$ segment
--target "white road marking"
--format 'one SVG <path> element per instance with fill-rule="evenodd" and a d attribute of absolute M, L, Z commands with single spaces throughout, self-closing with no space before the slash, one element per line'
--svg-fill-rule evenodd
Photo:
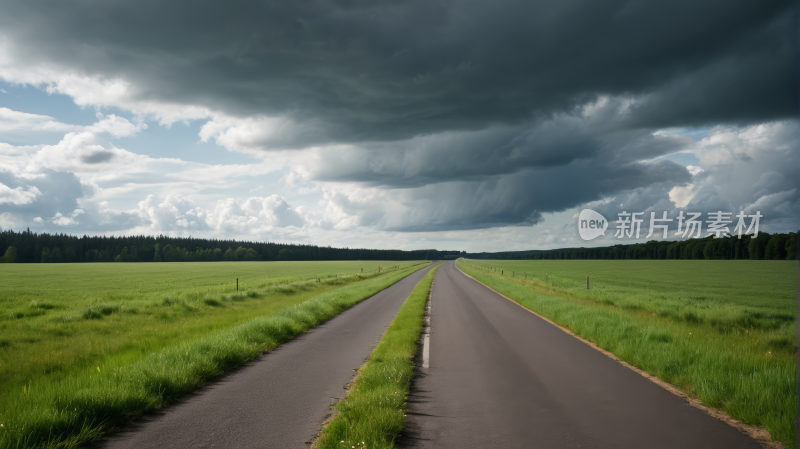
<path fill-rule="evenodd" d="M 423 368 L 429 368 L 430 345 L 429 341 L 430 337 L 428 333 L 424 336 L 423 345 Z"/>
<path fill-rule="evenodd" d="M 431 294 L 426 305 L 426 311 L 425 315 L 423 319 L 424 324 L 423 333 L 423 349 L 422 356 L 423 360 L 422 367 L 427 369 L 429 368 L 430 350 L 430 333 L 431 299 L 432 294 Z M 431 291 L 432 293 L 432 286 Z"/>

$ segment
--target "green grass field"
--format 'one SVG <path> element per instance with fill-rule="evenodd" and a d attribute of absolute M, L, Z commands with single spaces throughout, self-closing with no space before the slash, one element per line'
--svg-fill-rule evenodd
<path fill-rule="evenodd" d="M 523 261 L 458 260 L 458 267 L 488 286 L 607 350 L 626 362 L 645 370 L 674 385 L 711 407 L 721 409 L 742 422 L 768 428 L 773 439 L 794 448 L 794 420 L 796 403 L 794 387 L 794 336 L 797 262 L 793 261 L 589 260 Z M 587 275 L 590 279 L 590 289 L 585 288 Z"/>
<path fill-rule="evenodd" d="M 185 394 L 211 378 L 304 331 L 391 284 L 424 265 L 418 262 L 270 262 L 143 264 L 0 264 L 0 273 L 4 281 L 0 289 L 0 395 L 0 447 L 25 447 L 36 444 L 69 446 L 95 437 L 110 427 Z M 174 362 L 166 368 L 165 359 Z"/>

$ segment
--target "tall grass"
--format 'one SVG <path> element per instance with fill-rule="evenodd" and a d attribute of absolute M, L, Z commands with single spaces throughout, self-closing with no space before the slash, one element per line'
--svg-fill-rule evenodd
<path fill-rule="evenodd" d="M 323 293 L 314 298 L 268 315 L 255 318 L 231 328 L 177 344 L 139 358 L 132 363 L 124 363 L 126 358 L 116 358 L 110 363 L 87 367 L 56 381 L 49 379 L 28 383 L 12 390 L 3 390 L 3 409 L 0 415 L 0 448 L 35 447 L 71 447 L 97 438 L 111 428 L 123 425 L 146 412 L 176 399 L 200 386 L 208 380 L 233 368 L 313 327 L 396 282 L 427 264 L 417 264 L 401 269 L 355 276 L 360 282 Z M 179 301 L 167 307 L 179 307 Z M 339 278 L 339 282 L 345 283 L 347 278 Z"/>
<path fill-rule="evenodd" d="M 723 410 L 744 423 L 765 427 L 774 439 L 794 448 L 795 393 L 794 388 L 794 345 L 790 338 L 794 328 L 794 314 L 786 298 L 795 296 L 793 272 L 784 269 L 794 262 L 774 264 L 762 261 L 590 261 L 556 261 L 546 265 L 523 261 L 497 261 L 459 260 L 458 267 L 484 284 L 614 354 L 621 359 L 674 385 L 707 406 Z M 593 284 L 586 290 L 585 277 L 591 268 L 601 273 Z"/>
<path fill-rule="evenodd" d="M 434 277 L 441 265 L 434 268 L 423 278 L 403 304 L 369 359 L 360 369 L 346 397 L 334 406 L 338 412 L 325 428 L 314 446 L 321 449 L 329 449 L 347 447 L 394 448 L 394 440 L 404 428 L 406 404 L 414 369 L 413 358 L 417 351 L 417 343 L 423 328 L 423 315 Z"/>

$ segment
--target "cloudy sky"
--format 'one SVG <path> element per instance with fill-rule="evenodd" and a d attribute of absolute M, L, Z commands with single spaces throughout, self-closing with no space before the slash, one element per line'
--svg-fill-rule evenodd
<path fill-rule="evenodd" d="M 603 1 L 589 0 L 413 1 L 192 2 L 190 6 L 157 1 L 5 1 L 0 6 L 0 228 L 81 234 L 170 234 L 378 248 L 428 248 L 492 251 L 629 243 L 609 235 L 587 243 L 577 238 L 575 214 L 589 206 L 613 220 L 618 212 L 703 212 L 761 212 L 761 230 L 781 233 L 800 228 L 800 122 L 798 118 L 798 12 L 791 1 Z"/>

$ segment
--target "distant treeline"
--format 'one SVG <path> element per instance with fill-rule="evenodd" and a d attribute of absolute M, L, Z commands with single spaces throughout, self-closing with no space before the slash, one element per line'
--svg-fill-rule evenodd
<path fill-rule="evenodd" d="M 9 229 L 0 233 L 0 256 L 0 262 L 35 263 L 104 262 L 138 262 L 223 261 L 239 261 L 260 260 L 264 261 L 347 260 L 439 260 L 458 255 L 460 251 L 417 250 L 413 251 L 341 248 L 261 242 L 171 237 L 163 236 L 96 237 L 61 234 L 34 233 L 28 230 L 19 233 Z"/>
<path fill-rule="evenodd" d="M 468 253 L 464 257 L 475 259 L 697 259 L 722 260 L 739 259 L 762 260 L 787 260 L 796 259 L 797 233 L 777 234 L 759 233 L 756 239 L 749 235 L 741 237 L 731 236 L 719 239 L 710 237 L 677 241 L 657 241 L 653 240 L 643 243 L 591 248 L 574 248 L 486 253 Z"/>

